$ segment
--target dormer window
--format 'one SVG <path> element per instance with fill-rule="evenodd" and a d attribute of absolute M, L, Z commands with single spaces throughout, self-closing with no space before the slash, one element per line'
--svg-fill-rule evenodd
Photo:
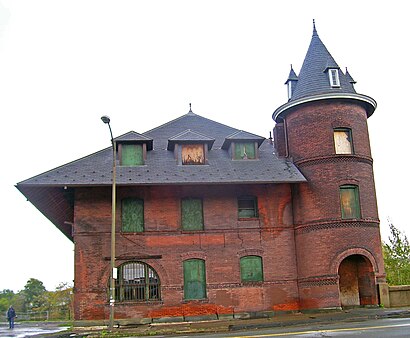
<path fill-rule="evenodd" d="M 120 145 L 121 149 L 120 154 L 121 152 L 120 161 L 120 165 L 125 166 L 132 166 L 143 165 L 144 163 L 144 157 L 143 144 L 122 144 Z"/>
<path fill-rule="evenodd" d="M 205 154 L 204 145 L 202 144 L 182 144 L 181 147 L 181 154 L 182 164 L 185 165 L 201 165 L 205 164 Z"/>
<path fill-rule="evenodd" d="M 174 151 L 175 158 L 179 165 L 203 165 L 208 164 L 208 152 L 212 147 L 215 140 L 212 138 L 189 129 L 168 139 L 168 145 L 167 149 Z"/>
<path fill-rule="evenodd" d="M 115 140 L 117 146 L 118 154 L 119 166 L 137 166 L 144 165 L 147 158 L 147 151 L 153 150 L 153 140 L 146 136 L 132 131 L 117 138 Z"/>
<path fill-rule="evenodd" d="M 329 79 L 331 87 L 340 87 L 340 82 L 338 69 L 334 69 L 330 68 L 328 71 L 329 77 Z"/>
<path fill-rule="evenodd" d="M 257 135 L 242 131 L 239 130 L 232 134 L 226 137 L 221 149 L 228 150 L 232 160 L 255 160 L 259 158 L 259 148 L 265 139 Z"/>
<path fill-rule="evenodd" d="M 237 160 L 241 160 L 256 159 L 255 142 L 242 142 L 240 143 L 234 143 L 234 159 Z"/>
<path fill-rule="evenodd" d="M 290 100 L 292 96 L 293 89 L 292 88 L 292 81 L 290 81 L 287 83 L 288 99 Z"/>

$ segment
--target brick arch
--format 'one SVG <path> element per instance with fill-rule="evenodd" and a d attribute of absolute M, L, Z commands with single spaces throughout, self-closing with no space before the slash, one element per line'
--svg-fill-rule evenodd
<path fill-rule="evenodd" d="M 346 177 L 348 178 L 344 178 L 337 180 L 339 187 L 345 185 L 355 185 L 359 186 L 360 182 L 361 181 L 353 177 Z"/>
<path fill-rule="evenodd" d="M 207 256 L 205 252 L 201 251 L 190 251 L 192 252 L 187 252 L 180 255 L 182 261 L 189 259 L 199 259 L 206 260 Z"/>
<path fill-rule="evenodd" d="M 364 248 L 351 248 L 337 254 L 331 261 L 330 272 L 337 275 L 338 273 L 339 267 L 342 261 L 346 258 L 353 255 L 360 255 L 366 257 L 370 262 L 373 268 L 375 274 L 379 272 L 379 268 L 377 262 L 375 258 L 371 252 Z"/>
<path fill-rule="evenodd" d="M 246 256 L 261 256 L 262 258 L 264 251 L 261 249 L 245 249 L 238 251 L 238 253 L 237 254 L 239 258 Z"/>
<path fill-rule="evenodd" d="M 159 260 L 155 260 L 147 262 L 146 262 L 142 260 L 141 261 L 150 266 L 155 270 L 158 275 L 160 279 L 161 285 L 169 284 L 170 283 L 168 274 L 163 266 Z"/>
<path fill-rule="evenodd" d="M 352 123 L 349 121 L 340 117 L 339 117 L 331 123 L 332 128 L 334 129 L 341 128 L 345 128 L 352 129 Z"/>

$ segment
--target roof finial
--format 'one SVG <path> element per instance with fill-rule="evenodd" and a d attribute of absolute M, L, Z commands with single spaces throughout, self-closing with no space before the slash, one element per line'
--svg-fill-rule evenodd
<path fill-rule="evenodd" d="M 192 113 L 191 103 L 189 103 L 189 108 L 190 106 L 189 112 Z"/>
<path fill-rule="evenodd" d="M 313 36 L 318 36 L 315 24 L 315 19 L 313 19 Z"/>

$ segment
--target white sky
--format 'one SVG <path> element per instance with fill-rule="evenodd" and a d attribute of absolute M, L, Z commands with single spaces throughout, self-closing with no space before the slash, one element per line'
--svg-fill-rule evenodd
<path fill-rule="evenodd" d="M 190 101 L 195 113 L 228 125 L 267 137 L 273 126 L 272 112 L 287 100 L 285 84 L 291 63 L 298 74 L 311 39 L 313 17 L 320 37 L 342 69 L 346 66 L 356 82 L 356 91 L 375 98 L 379 106 L 369 121 L 382 235 L 386 240 L 388 233 L 387 218 L 409 235 L 407 219 L 409 179 L 403 160 L 408 155 L 402 152 L 408 142 L 409 105 L 405 99 L 410 93 L 406 82 L 410 77 L 409 22 L 405 1 L 308 1 L 214 0 L 158 1 L 16 0 L 0 0 L 0 111 L 3 146 L 1 152 L 0 193 L 0 255 L 2 262 L 0 289 L 21 290 L 30 277 L 40 279 L 50 291 L 60 283 L 73 280 L 73 244 L 18 192 L 14 185 L 18 182 L 109 146 L 110 140 L 108 128 L 99 120 L 102 115 L 110 115 L 114 135 L 118 136 L 131 130 L 143 132 L 187 113 Z"/>

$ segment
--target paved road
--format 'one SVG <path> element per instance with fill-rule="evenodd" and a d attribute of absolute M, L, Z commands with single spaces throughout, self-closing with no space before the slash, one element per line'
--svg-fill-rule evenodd
<path fill-rule="evenodd" d="M 8 324 L 4 323 L 0 323 L 0 337 L 4 338 L 11 337 L 17 338 L 15 337 L 21 338 L 39 335 L 44 334 L 57 332 L 62 331 L 66 329 L 65 327 L 60 327 L 56 324 L 51 323 L 47 323 L 39 325 L 31 324 L 25 324 L 27 323 L 22 324 L 17 322 L 13 330 L 8 329 Z"/>
<path fill-rule="evenodd" d="M 241 332 L 237 332 L 218 334 L 212 334 L 208 333 L 204 335 L 199 334 L 193 335 L 166 336 L 169 338 L 173 337 L 184 338 L 198 337 L 215 338 L 259 338 L 282 337 L 302 338 L 345 337 L 376 338 L 410 338 L 410 318 L 385 318 L 387 319 L 370 320 L 362 322 L 344 322 L 332 324 L 315 325 L 294 327 L 265 329 L 260 330 Z M 165 336 L 150 336 L 153 337 L 167 337 Z"/>

